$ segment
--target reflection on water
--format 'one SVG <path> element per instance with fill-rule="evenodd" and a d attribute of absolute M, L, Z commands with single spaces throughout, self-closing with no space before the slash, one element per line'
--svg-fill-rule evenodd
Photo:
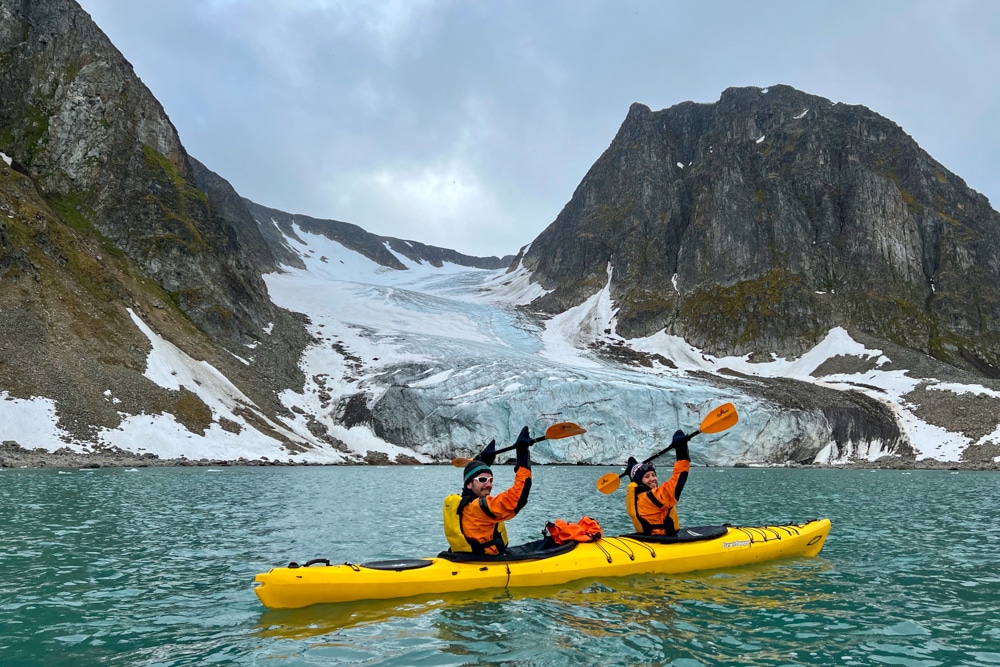
<path fill-rule="evenodd" d="M 995 521 L 1000 475 L 981 473 L 727 469 L 694 469 L 680 513 L 687 525 L 781 523 L 828 515 L 834 528 L 819 558 L 778 561 L 724 571 L 584 580 L 552 587 L 317 606 L 301 610 L 267 611 L 252 593 L 253 574 L 271 567 L 321 556 L 339 562 L 433 555 L 442 548 L 440 499 L 455 488 L 457 472 L 445 467 L 366 468 L 182 469 L 143 469 L 136 471 L 6 471 L 0 478 L 0 663 L 22 665 L 66 663 L 139 665 L 270 664 L 464 665 L 471 664 L 584 665 L 646 664 L 701 665 L 1000 665 L 1000 635 L 994 617 L 1000 586 L 996 557 L 1000 543 L 1000 522 Z M 530 505 L 510 526 L 514 541 L 532 540 L 547 519 L 593 516 L 611 533 L 629 530 L 622 493 L 604 496 L 593 487 L 605 468 L 539 467 Z"/>
<path fill-rule="evenodd" d="M 401 600 L 380 600 L 320 605 L 294 610 L 268 610 L 263 613 L 257 626 L 262 637 L 302 638 L 326 635 L 350 627 L 441 613 L 448 618 L 465 617 L 474 623 L 481 614 L 481 609 L 501 601 L 513 604 L 518 601 L 540 609 L 543 615 L 593 637 L 609 634 L 605 616 L 620 614 L 632 622 L 638 617 L 663 618 L 679 602 L 716 608 L 727 606 L 768 608 L 782 604 L 785 610 L 804 611 L 808 604 L 834 599 L 834 594 L 811 590 L 815 575 L 831 567 L 821 559 L 797 559 L 749 566 L 726 571 L 693 573 L 684 575 L 645 575 L 576 581 L 558 586 L 418 596 Z"/>

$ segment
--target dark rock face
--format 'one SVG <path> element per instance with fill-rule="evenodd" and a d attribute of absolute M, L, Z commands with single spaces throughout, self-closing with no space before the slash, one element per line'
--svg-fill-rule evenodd
<path fill-rule="evenodd" d="M 228 183 L 186 154 L 168 117 L 125 60 L 76 3 L 69 0 L 23 1 L 0 0 L 0 151 L 12 158 L 10 166 L 0 161 L 0 388 L 12 398 L 48 397 L 54 402 L 58 426 L 74 437 L 90 439 L 101 429 L 118 427 L 125 415 L 169 413 L 194 433 L 203 433 L 213 418 L 207 407 L 190 391 L 166 390 L 143 376 L 150 343 L 131 320 L 133 314 L 195 359 L 208 361 L 252 399 L 261 413 L 272 419 L 286 411 L 276 396 L 284 388 L 302 388 L 303 378 L 297 361 L 310 340 L 302 318 L 272 305 L 260 274 L 278 266 L 250 213 Z M 253 361 L 237 361 L 232 352 L 246 356 L 249 344 L 254 350 Z"/>
<path fill-rule="evenodd" d="M 208 198 L 211 205 L 212 215 L 217 218 L 220 225 L 227 227 L 235 238 L 235 246 L 249 264 L 250 270 L 256 274 L 267 273 L 278 269 L 270 247 L 261 234 L 255 219 L 245 205 L 243 200 L 230 183 L 194 158 L 189 156 L 188 161 L 193 182 Z"/>
<path fill-rule="evenodd" d="M 1000 377 L 1000 216 L 983 197 L 925 153 L 899 126 L 864 107 L 839 104 L 783 86 L 727 89 L 716 104 L 685 103 L 657 112 L 634 103 L 613 142 L 593 166 L 555 221 L 533 242 L 522 260 L 542 286 L 553 291 L 533 304 L 554 313 L 579 303 L 607 284 L 607 265 L 612 264 L 611 294 L 618 308 L 618 333 L 628 338 L 666 330 L 716 354 L 767 352 L 794 355 L 809 349 L 833 326 L 849 326 L 987 376 Z"/>
<path fill-rule="evenodd" d="M 440 268 L 444 262 L 475 268 L 497 269 L 509 266 L 514 256 L 496 257 L 473 257 L 448 249 L 427 245 L 419 242 L 375 235 L 354 224 L 333 220 L 322 220 L 299 214 L 292 214 L 266 207 L 244 198 L 245 204 L 259 224 L 262 235 L 268 240 L 275 257 L 280 257 L 283 263 L 293 266 L 301 266 L 301 260 L 286 247 L 277 229 L 289 237 L 297 238 L 295 226 L 302 230 L 327 237 L 385 267 L 402 270 L 406 268 L 393 253 L 397 253 L 415 262 L 427 263 Z M 393 252 L 385 247 L 387 243 Z"/>
<path fill-rule="evenodd" d="M 91 440 L 103 428 L 117 428 L 126 415 L 169 413 L 194 433 L 202 433 L 211 422 L 211 412 L 190 390 L 167 390 L 143 376 L 151 343 L 132 320 L 132 312 L 158 334 L 171 341 L 194 358 L 207 361 L 240 388 L 269 417 L 287 412 L 276 397 L 282 388 L 302 389 L 303 378 L 297 364 L 302 350 L 311 342 L 301 317 L 276 308 L 273 324 L 253 350 L 252 363 L 242 363 L 195 325 L 172 298 L 117 248 L 88 230 L 76 230 L 53 212 L 31 179 L 0 161 L 0 391 L 13 398 L 45 397 L 53 401 L 59 427 L 76 438 Z"/>
<path fill-rule="evenodd" d="M 867 458 L 863 450 L 873 446 L 903 459 L 912 460 L 913 452 L 902 432 L 894 414 L 884 401 L 874 399 L 857 390 L 841 390 L 784 378 L 751 378 L 723 368 L 730 387 L 737 388 L 749 395 L 759 397 L 774 405 L 774 414 L 782 413 L 800 424 L 799 435 L 787 442 L 778 442 L 771 445 L 769 463 L 779 464 L 789 461 L 805 464 L 812 463 L 824 444 L 834 447 L 838 456 L 846 455 Z M 706 381 L 713 382 L 717 380 L 706 376 Z M 817 430 L 823 437 L 816 437 Z"/>
<path fill-rule="evenodd" d="M 259 269 L 275 264 L 248 213 L 226 183 L 189 158 L 162 107 L 134 73 L 130 65 L 78 5 L 70 0 L 22 1 L 1 0 L 0 11 L 0 149 L 24 167 L 53 211 L 81 232 L 105 238 L 154 279 L 193 321 L 215 338 L 233 343 L 249 343 L 275 317 Z"/>

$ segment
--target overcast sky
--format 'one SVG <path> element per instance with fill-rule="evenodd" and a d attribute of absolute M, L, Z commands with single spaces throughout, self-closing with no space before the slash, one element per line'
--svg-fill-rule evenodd
<path fill-rule="evenodd" d="M 591 165 L 609 145 L 634 101 L 658 110 L 686 101 L 715 102 L 726 87 L 784 84 L 839 102 L 864 105 L 896 122 L 930 154 L 1000 208 L 1000 2 L 993 0 L 624 1 L 360 0 L 79 0 L 163 105 L 189 153 L 228 180 L 242 196 L 279 210 L 354 223 L 376 234 L 411 239 L 476 255 L 512 255 L 553 221 Z"/>

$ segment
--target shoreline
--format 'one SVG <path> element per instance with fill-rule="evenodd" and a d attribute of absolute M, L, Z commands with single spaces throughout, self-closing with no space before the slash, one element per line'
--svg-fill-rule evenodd
<path fill-rule="evenodd" d="M 89 453 L 76 452 L 66 447 L 53 451 L 42 448 L 27 449 L 12 441 L 4 441 L 0 446 L 0 469 L 90 469 L 113 468 L 170 467 L 235 467 L 353 465 L 278 461 L 280 460 L 238 458 L 234 460 L 216 459 L 161 458 L 153 453 L 138 454 L 117 448 L 108 448 Z"/>
<path fill-rule="evenodd" d="M 402 465 L 451 465 L 449 461 L 424 464 L 407 457 L 400 461 L 381 460 L 359 463 L 333 463 L 293 462 L 265 459 L 189 459 L 185 458 L 163 459 L 154 454 L 139 454 L 115 448 L 89 453 L 76 452 L 67 448 L 51 451 L 40 448 L 29 450 L 12 441 L 4 441 L 0 446 L 0 469 L 88 469 L 160 467 L 254 467 L 277 466 L 286 467 L 315 466 Z M 915 461 L 884 457 L 876 461 L 857 461 L 841 464 L 800 464 L 796 463 L 767 465 L 739 463 L 733 466 L 695 466 L 700 467 L 726 467 L 760 469 L 785 468 L 812 469 L 866 469 L 913 470 L 1000 471 L 1000 462 L 987 461 L 961 462 L 926 459 Z M 541 465 L 575 465 L 571 464 L 536 464 Z"/>

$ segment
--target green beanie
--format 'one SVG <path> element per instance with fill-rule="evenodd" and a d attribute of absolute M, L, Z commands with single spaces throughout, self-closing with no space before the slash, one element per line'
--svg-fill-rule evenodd
<path fill-rule="evenodd" d="M 480 460 L 472 460 L 465 466 L 463 476 L 464 477 L 463 486 L 469 483 L 469 482 L 477 473 L 484 472 L 489 472 L 492 476 L 492 470 L 487 464 Z"/>

